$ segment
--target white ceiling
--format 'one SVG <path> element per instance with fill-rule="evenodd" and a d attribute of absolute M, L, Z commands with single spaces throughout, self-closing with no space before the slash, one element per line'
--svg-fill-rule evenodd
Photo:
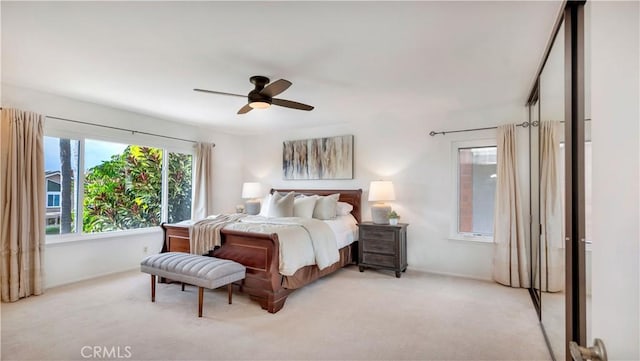
<path fill-rule="evenodd" d="M 558 2 L 13 2 L 2 1 L 2 81 L 7 84 L 21 86 L 168 119 L 203 125 L 236 133 L 251 133 L 279 127 L 314 127 L 366 118 L 382 112 L 399 116 L 424 118 L 430 107 L 441 107 L 444 111 L 524 102 L 560 6 Z M 250 75 L 265 75 L 274 80 L 284 77 L 294 84 L 278 97 L 314 105 L 317 109 L 307 112 L 277 107 L 262 111 L 255 110 L 245 115 L 235 115 L 245 103 L 244 99 L 193 92 L 192 88 L 203 88 L 246 95 L 254 86 L 248 82 Z"/>

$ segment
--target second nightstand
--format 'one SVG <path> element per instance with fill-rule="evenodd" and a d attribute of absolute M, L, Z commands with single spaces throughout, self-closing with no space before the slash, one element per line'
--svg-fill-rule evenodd
<path fill-rule="evenodd" d="M 397 278 L 401 278 L 401 272 L 406 271 L 407 265 L 406 231 L 408 224 L 404 223 L 400 223 L 397 225 L 385 225 L 375 224 L 371 222 L 364 222 L 359 225 L 359 269 L 362 273 L 366 267 L 387 269 L 394 270 Z"/>

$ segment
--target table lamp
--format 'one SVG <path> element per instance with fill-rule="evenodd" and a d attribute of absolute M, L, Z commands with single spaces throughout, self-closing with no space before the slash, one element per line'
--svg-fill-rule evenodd
<path fill-rule="evenodd" d="M 369 189 L 369 195 L 368 200 L 370 201 L 377 202 L 371 208 L 373 224 L 389 224 L 388 215 L 391 210 L 390 206 L 385 204 L 384 201 L 391 201 L 395 200 L 395 193 L 393 185 L 391 181 L 371 181 Z"/>
<path fill-rule="evenodd" d="M 242 199 L 250 199 L 245 202 L 245 210 L 247 214 L 252 215 L 257 215 L 260 211 L 260 202 L 259 197 L 263 196 L 260 183 L 254 182 L 244 182 L 242 189 Z"/>

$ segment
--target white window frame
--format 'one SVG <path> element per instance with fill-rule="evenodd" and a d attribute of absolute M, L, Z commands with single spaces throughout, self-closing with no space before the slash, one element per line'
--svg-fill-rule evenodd
<path fill-rule="evenodd" d="M 145 139 L 133 139 L 137 137 L 126 137 L 119 138 L 115 136 L 107 136 L 93 133 L 87 134 L 60 129 L 53 128 L 45 130 L 45 136 L 70 139 L 79 141 L 78 153 L 79 155 L 76 193 L 74 199 L 74 206 L 76 211 L 75 222 L 75 232 L 65 234 L 47 235 L 45 242 L 47 244 L 63 243 L 76 241 L 118 237 L 157 232 L 161 226 L 146 227 L 124 230 L 110 231 L 91 233 L 83 233 L 82 228 L 83 210 L 82 203 L 84 199 L 84 184 L 85 174 L 84 170 L 85 152 L 85 141 L 87 139 L 131 145 L 147 146 L 162 149 L 163 153 L 162 181 L 161 198 L 161 224 L 167 221 L 168 217 L 168 152 L 177 153 L 190 154 L 193 160 L 195 157 L 195 150 L 193 144 L 188 143 L 184 147 L 173 145 L 164 145 L 159 141 L 148 141 Z M 192 185 L 194 173 L 192 170 Z"/>
<path fill-rule="evenodd" d="M 489 236 L 483 235 L 478 235 L 471 233 L 462 233 L 458 231 L 459 227 L 459 191 L 460 187 L 459 182 L 459 172 L 458 155 L 459 149 L 489 147 L 496 147 L 497 145 L 496 139 L 479 139 L 477 140 L 457 141 L 451 142 L 451 183 L 454 187 L 451 192 L 452 196 L 451 201 L 449 240 L 455 240 L 468 241 L 489 243 L 493 243 L 493 235 Z"/>

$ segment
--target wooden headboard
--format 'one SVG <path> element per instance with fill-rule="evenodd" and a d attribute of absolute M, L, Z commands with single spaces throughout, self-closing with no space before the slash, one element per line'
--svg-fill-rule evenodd
<path fill-rule="evenodd" d="M 284 193 L 294 192 L 298 194 L 311 195 L 317 195 L 324 196 L 333 194 L 338 193 L 340 194 L 339 201 L 349 203 L 354 207 L 351 213 L 359 224 L 361 221 L 361 203 L 362 189 L 339 190 L 317 189 L 271 189 L 271 194 L 275 191 L 279 192 Z"/>

